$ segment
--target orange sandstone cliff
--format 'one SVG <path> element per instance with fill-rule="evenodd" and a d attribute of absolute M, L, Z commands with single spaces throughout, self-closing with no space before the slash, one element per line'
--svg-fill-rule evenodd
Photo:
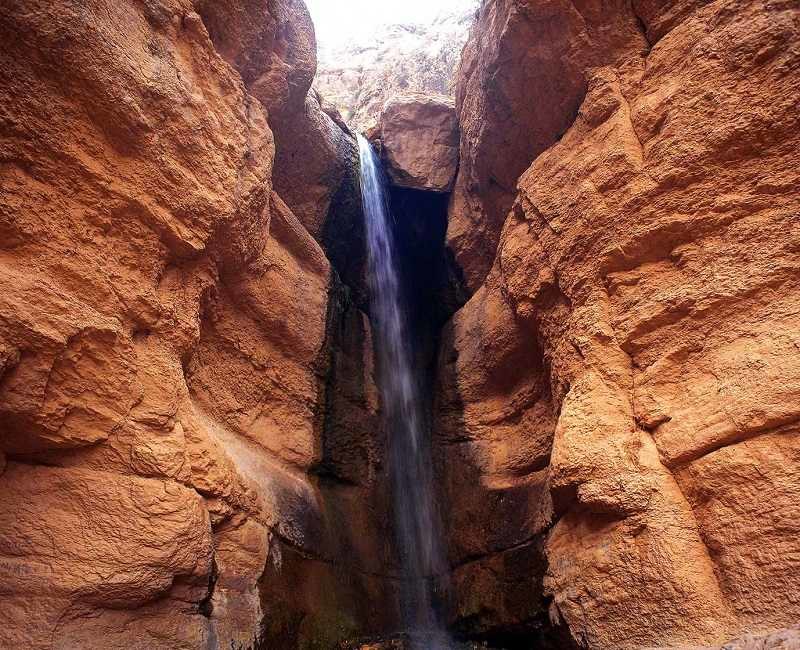
<path fill-rule="evenodd" d="M 313 28 L 302 1 L 240 2 L 19 0 L 0 7 L 0 141 L 2 185 L 0 200 L 0 584 L 0 645 L 4 648 L 176 648 L 283 647 L 280 640 L 348 634 L 392 609 L 369 604 L 391 601 L 377 575 L 381 554 L 368 547 L 384 515 L 372 516 L 360 495 L 372 495 L 376 395 L 371 379 L 369 329 L 315 238 L 353 163 L 356 144 L 306 96 L 316 67 Z M 327 442 L 332 431 L 351 426 L 362 435 Z M 348 541 L 351 523 L 359 537 Z M 312 606 L 319 619 L 304 616 Z"/>
<path fill-rule="evenodd" d="M 736 648 L 761 647 L 749 638 L 770 633 L 776 648 L 800 646 L 800 498 L 800 13 L 795 0 L 484 0 L 464 51 L 457 89 L 458 138 L 449 107 L 416 105 L 386 119 L 385 152 L 399 186 L 392 193 L 431 403 L 436 475 L 451 570 L 444 607 L 454 638 L 501 648 L 598 649 L 712 647 L 739 636 Z M 342 642 L 397 633 L 399 586 L 369 321 L 355 141 L 351 132 L 310 88 L 317 68 L 314 29 L 302 0 L 3 0 L 0 14 L 0 648 L 74 649 L 338 648 Z M 407 132 L 426 116 L 431 145 Z"/>
<path fill-rule="evenodd" d="M 498 0 L 484 3 L 463 58 L 458 97 L 462 133 L 460 170 L 450 205 L 448 239 L 473 295 L 447 326 L 440 358 L 437 434 L 457 599 L 453 619 L 477 634 L 556 623 L 582 649 L 712 645 L 741 633 L 788 627 L 800 621 L 800 176 L 797 157 L 800 119 L 800 10 L 795 2 L 757 0 L 595 2 Z"/>

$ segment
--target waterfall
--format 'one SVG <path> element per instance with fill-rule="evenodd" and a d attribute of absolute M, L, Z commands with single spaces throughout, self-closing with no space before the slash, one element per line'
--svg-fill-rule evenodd
<path fill-rule="evenodd" d="M 430 442 L 419 382 L 414 366 L 411 338 L 385 188 L 384 175 L 376 155 L 368 141 L 360 134 L 358 138 L 361 164 L 361 188 L 366 224 L 370 302 L 383 411 L 389 442 L 388 462 L 393 496 L 394 520 L 402 573 L 401 603 L 405 624 L 413 647 L 428 650 L 441 650 L 450 647 L 444 628 L 434 608 L 433 590 L 446 569 L 440 529 L 434 501 Z"/>

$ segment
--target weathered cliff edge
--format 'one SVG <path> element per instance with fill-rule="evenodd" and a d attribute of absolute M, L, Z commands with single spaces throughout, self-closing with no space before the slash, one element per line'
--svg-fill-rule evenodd
<path fill-rule="evenodd" d="M 387 535 L 373 530 L 384 520 L 361 497 L 375 504 L 375 393 L 371 379 L 369 329 L 320 245 L 328 221 L 353 226 L 355 143 L 320 110 L 309 90 L 316 66 L 313 26 L 300 0 L 11 1 L 0 7 L 0 563 L 0 646 L 7 648 L 175 648 L 286 647 L 307 638 L 323 645 L 391 618 L 391 576 L 383 576 L 385 549 L 370 546 Z"/>
<path fill-rule="evenodd" d="M 800 13 L 795 3 L 778 0 L 698 0 L 611 2 L 498 0 L 484 3 L 464 54 L 458 89 L 461 147 L 460 168 L 450 206 L 448 241 L 474 295 L 448 326 L 439 364 L 438 433 L 456 601 L 451 619 L 469 634 L 506 635 L 561 625 L 576 646 L 607 649 L 714 644 L 747 632 L 782 628 L 800 620 L 800 342 L 800 176 L 797 163 L 800 119 Z"/>

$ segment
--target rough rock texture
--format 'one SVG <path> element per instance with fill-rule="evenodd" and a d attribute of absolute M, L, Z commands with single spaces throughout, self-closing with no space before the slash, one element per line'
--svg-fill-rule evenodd
<path fill-rule="evenodd" d="M 779 630 L 765 635 L 757 634 L 749 634 L 726 643 L 722 647 L 716 646 L 712 647 L 684 646 L 676 649 L 673 645 L 673 650 L 795 650 L 800 647 L 800 626 L 796 625 L 790 628 Z"/>
<path fill-rule="evenodd" d="M 239 268 L 258 256 L 268 229 L 273 142 L 264 111 L 214 51 L 200 16 L 187 4 L 162 5 L 41 3 L 5 4 L 2 13 L 3 163 L 2 230 L 3 302 L 0 338 L 5 360 L 0 393 L 3 451 L 10 461 L 1 478 L 5 517 L 14 523 L 3 526 L 3 635 L 13 647 L 75 647 L 107 634 L 109 647 L 203 647 L 216 632 L 211 607 L 215 538 L 224 526 L 237 527 L 254 511 L 250 495 L 229 458 L 199 421 L 184 378 L 183 363 L 191 358 L 199 335 L 200 305 L 224 268 Z M 252 617 L 229 638 L 253 638 L 259 617 Z M 237 589 L 245 597 L 249 587 L 240 579 Z"/>
<path fill-rule="evenodd" d="M 275 188 L 313 236 L 322 242 L 324 228 L 337 188 L 346 181 L 353 168 L 357 167 L 357 147 L 354 137 L 322 110 L 319 98 L 314 92 L 310 92 L 303 103 L 292 114 L 269 121 L 274 125 L 276 144 L 276 158 L 274 178 Z"/>
<path fill-rule="evenodd" d="M 606 7 L 594 2 L 555 0 L 536 2 L 524 0 L 499 0 L 483 3 L 462 57 L 457 84 L 456 98 L 461 128 L 461 165 L 450 211 L 448 239 L 472 292 L 476 290 L 490 269 L 503 223 L 514 199 L 516 181 L 533 159 L 559 139 L 573 121 L 587 89 L 586 69 L 611 63 L 624 77 L 638 72 L 648 44 L 640 32 L 636 15 L 624 9 L 628 3 L 618 0 Z"/>
<path fill-rule="evenodd" d="M 577 647 L 605 649 L 717 645 L 740 634 L 785 628 L 800 618 L 800 511 L 798 313 L 800 302 L 797 147 L 800 94 L 800 29 L 797 5 L 783 0 L 613 3 L 485 1 L 465 56 L 460 83 L 461 167 L 451 207 L 449 241 L 475 295 L 448 325 L 440 355 L 439 445 L 455 578 L 454 620 L 487 637 L 527 627 L 565 626 Z M 527 546 L 530 570 L 514 604 L 504 599 L 520 574 L 518 554 Z"/>
<path fill-rule="evenodd" d="M 355 38 L 340 46 L 321 47 L 319 53 L 319 70 L 314 84 L 321 96 L 338 108 L 345 120 L 359 130 L 365 131 L 377 125 L 383 105 L 396 95 L 413 93 L 453 95 L 454 81 L 460 58 L 479 0 L 463 0 L 455 8 L 443 12 L 430 24 L 411 24 L 389 25 L 366 37 Z"/>
<path fill-rule="evenodd" d="M 316 43 L 313 25 L 303 0 L 253 0 L 216 2 L 201 0 L 199 9 L 209 27 L 209 33 L 218 51 L 240 74 L 249 92 L 260 101 L 267 110 L 276 148 L 273 182 L 276 190 L 313 236 L 320 239 L 324 222 L 334 193 L 346 174 L 346 166 L 353 163 L 355 140 L 322 110 L 316 92 L 309 92 L 317 67 Z"/>
<path fill-rule="evenodd" d="M 336 648 L 345 639 L 391 637 L 397 631 L 399 579 L 391 538 L 384 447 L 366 306 L 354 145 L 341 119 L 309 89 L 315 66 L 313 29 L 299 0 L 5 0 L 0 15 L 0 647 L 42 649 Z M 447 616 L 455 635 L 471 644 L 554 649 L 707 648 L 794 648 L 800 616 L 800 263 L 799 196 L 800 19 L 794 0 L 536 0 L 485 1 L 463 65 L 459 96 L 461 166 L 450 205 L 449 242 L 473 293 L 440 333 L 437 329 L 463 301 L 444 243 L 446 193 L 392 188 L 404 273 L 420 361 L 434 401 L 436 460 L 452 568 Z"/>
<path fill-rule="evenodd" d="M 310 229 L 317 234 L 350 159 L 331 149 L 355 146 L 307 97 L 314 68 L 313 33 L 302 2 L 156 0 L 144 2 L 9 1 L 0 6 L 0 565 L 0 646 L 12 648 L 247 648 L 264 636 L 263 621 L 281 616 L 274 603 L 288 589 L 270 573 L 283 567 L 300 581 L 324 572 L 329 578 L 322 595 L 296 604 L 307 628 L 283 630 L 271 648 L 317 642 L 332 610 L 366 631 L 393 615 L 389 606 L 373 614 L 374 604 L 390 601 L 386 578 L 374 577 L 380 512 L 366 507 L 378 482 L 379 435 L 344 438 L 341 421 L 376 433 L 368 322 L 351 302 Z M 313 210 L 296 200 L 297 216 L 273 188 L 286 185 L 292 167 L 281 159 L 291 144 L 310 162 L 297 182 L 313 197 Z M 332 137 L 292 143 L 287 125 L 313 122 Z M 310 105 L 308 113 L 286 117 L 297 106 Z M 333 566 L 339 557 L 347 558 L 347 571 Z M 341 526 L 341 516 L 353 522 L 353 532 Z M 370 597 L 358 591 L 362 582 L 370 584 Z"/>
<path fill-rule="evenodd" d="M 384 107 L 379 120 L 378 135 L 381 153 L 387 173 L 392 184 L 401 187 L 438 192 L 448 192 L 452 187 L 458 164 L 459 130 L 453 102 L 445 96 L 413 94 L 394 97 Z"/>

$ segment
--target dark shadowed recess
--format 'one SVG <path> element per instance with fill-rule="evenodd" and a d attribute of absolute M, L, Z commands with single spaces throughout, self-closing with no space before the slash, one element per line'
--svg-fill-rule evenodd
<path fill-rule="evenodd" d="M 428 422 L 432 422 L 433 396 L 435 392 L 442 328 L 466 302 L 469 296 L 464 286 L 463 277 L 446 244 L 447 214 L 449 195 L 411 189 L 391 187 L 389 197 L 400 269 L 418 373 L 421 378 Z M 546 572 L 546 560 L 540 538 L 521 548 L 504 553 L 503 560 L 506 565 L 506 598 L 510 616 L 495 618 L 489 608 L 474 620 L 469 618 L 451 621 L 456 648 L 492 648 L 498 650 L 572 650 L 576 647 L 565 627 L 551 623 L 548 613 L 548 600 L 542 592 L 541 576 Z M 458 594 L 450 593 L 448 600 L 459 598 Z"/>
<path fill-rule="evenodd" d="M 411 189 L 391 187 L 389 197 L 401 276 L 418 372 L 422 382 L 426 413 L 431 423 L 442 328 L 447 322 L 466 302 L 469 296 L 465 288 L 462 274 L 446 244 L 447 214 L 449 195 Z M 458 648 L 493 648 L 499 650 L 567 650 L 575 647 L 567 631 L 551 624 L 547 611 L 547 600 L 542 594 L 540 577 L 546 572 L 546 561 L 540 541 L 505 555 L 505 561 L 518 566 L 508 566 L 508 600 L 519 605 L 512 619 L 518 622 L 510 626 L 506 621 L 482 617 L 478 620 L 456 620 L 452 630 Z M 458 597 L 452 592 L 448 598 Z"/>
<path fill-rule="evenodd" d="M 409 326 L 419 353 L 430 362 L 434 357 L 439 330 L 460 307 L 464 305 L 468 297 L 461 274 L 445 244 L 449 194 L 390 187 L 390 207 L 394 222 L 395 238 L 405 297 L 409 310 Z"/>

